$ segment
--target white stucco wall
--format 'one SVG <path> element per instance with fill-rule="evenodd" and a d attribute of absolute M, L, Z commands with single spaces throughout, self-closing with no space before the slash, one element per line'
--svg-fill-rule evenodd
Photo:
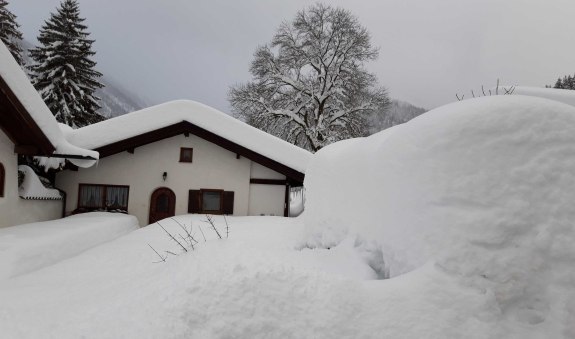
<path fill-rule="evenodd" d="M 285 176 L 279 173 L 259 164 L 252 161 L 251 166 L 251 178 L 264 179 L 278 179 L 285 180 L 286 178 Z"/>
<path fill-rule="evenodd" d="M 261 209 L 267 211 L 254 214 L 250 214 L 250 179 L 253 166 L 252 161 L 244 157 L 236 158 L 236 154 L 194 135 L 187 137 L 180 135 L 136 148 L 134 154 L 124 152 L 101 159 L 97 165 L 91 168 L 57 173 L 56 185 L 68 193 L 67 213 L 77 208 L 78 188 L 79 183 L 95 184 L 130 185 L 128 208 L 129 213 L 136 216 L 142 226 L 148 224 L 150 197 L 154 190 L 160 187 L 169 187 L 176 195 L 176 214 L 186 214 L 188 210 L 188 194 L 190 189 L 221 189 L 234 192 L 234 215 L 253 215 L 277 213 L 277 207 Z M 180 147 L 193 147 L 193 163 L 179 163 Z M 254 199 L 276 201 L 275 192 L 265 192 L 257 195 Z M 272 171 L 266 174 L 275 177 L 286 178 Z M 282 190 L 280 207 L 283 215 L 283 192 Z M 167 171 L 167 180 L 163 182 L 162 173 Z"/>
<path fill-rule="evenodd" d="M 279 185 L 274 185 L 250 184 L 249 201 L 249 206 L 248 215 L 267 215 L 284 216 L 285 186 Z"/>
<path fill-rule="evenodd" d="M 58 219 L 61 215 L 62 201 L 30 200 L 21 199 L 18 194 L 17 155 L 13 153 L 14 145 L 8 137 L 0 129 L 0 161 L 3 165 L 5 170 L 5 184 L 4 197 L 0 197 L 0 227 L 4 227 L 34 222 Z"/>
<path fill-rule="evenodd" d="M 250 184 L 250 186 L 248 215 L 267 215 L 284 216 L 285 186 L 281 185 Z M 252 162 L 251 171 L 251 178 L 264 179 L 271 179 L 286 180 L 285 176 L 259 164 Z"/>

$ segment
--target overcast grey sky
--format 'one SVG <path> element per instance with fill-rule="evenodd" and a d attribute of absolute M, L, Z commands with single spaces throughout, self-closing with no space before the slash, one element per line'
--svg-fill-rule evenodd
<path fill-rule="evenodd" d="M 479 89 L 482 84 L 493 87 L 498 77 L 503 83 L 537 86 L 554 83 L 556 77 L 575 72 L 575 0 L 335 0 L 323 2 L 349 9 L 371 33 L 373 45 L 380 47 L 380 58 L 368 66 L 393 97 L 427 108 L 433 108 L 455 100 L 455 94 Z M 175 99 L 193 99 L 229 113 L 227 98 L 228 86 L 250 80 L 249 67 L 255 47 L 270 41 L 276 29 L 283 20 L 290 20 L 297 11 L 315 2 L 303 0 L 80 0 L 81 15 L 85 18 L 95 44 L 97 68 L 109 78 L 153 104 Z M 26 39 L 35 44 L 39 28 L 59 4 L 60 0 L 10 0 L 9 8 L 16 14 Z"/>

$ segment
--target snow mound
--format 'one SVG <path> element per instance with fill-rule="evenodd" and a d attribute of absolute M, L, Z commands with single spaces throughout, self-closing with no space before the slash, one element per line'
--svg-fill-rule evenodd
<path fill-rule="evenodd" d="M 90 248 L 112 240 L 134 230 L 139 227 L 137 219 L 131 215 L 97 212 L 71 216 L 63 219 L 19 225 L 0 229 L 0 280 L 20 275 L 46 267 L 74 256 Z"/>
<path fill-rule="evenodd" d="M 575 91 L 571 90 L 564 89 L 548 88 L 543 88 L 523 86 L 503 86 L 504 90 L 509 90 L 513 89 L 513 95 L 521 95 L 538 97 L 558 101 L 575 107 Z"/>
<path fill-rule="evenodd" d="M 308 168 L 305 183 L 307 194 L 305 222 L 309 232 L 307 243 L 308 247 L 333 247 L 349 237 L 375 242 L 382 252 L 372 251 L 383 260 L 385 272 L 391 279 L 431 263 L 438 270 L 450 275 L 461 285 L 473 288 L 492 300 L 483 314 L 477 315 L 481 320 L 506 319 L 532 326 L 540 325 L 563 330 L 564 337 L 575 337 L 575 263 L 575 108 L 558 102 L 532 97 L 514 95 L 488 97 L 458 102 L 431 111 L 409 122 L 366 138 L 349 140 L 330 145 L 317 153 Z"/>

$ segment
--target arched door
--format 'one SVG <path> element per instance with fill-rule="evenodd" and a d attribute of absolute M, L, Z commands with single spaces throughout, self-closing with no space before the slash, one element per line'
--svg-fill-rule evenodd
<path fill-rule="evenodd" d="M 166 187 L 162 187 L 157 189 L 152 193 L 150 203 L 149 223 L 151 224 L 156 222 L 165 218 L 171 217 L 175 215 L 175 205 L 176 197 L 173 191 Z"/>

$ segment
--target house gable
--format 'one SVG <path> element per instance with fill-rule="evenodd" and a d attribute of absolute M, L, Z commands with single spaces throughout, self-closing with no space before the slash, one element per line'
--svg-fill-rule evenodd
<path fill-rule="evenodd" d="M 99 152 L 101 158 L 127 151 L 133 152 L 135 148 L 178 135 L 190 133 L 217 145 L 240 156 L 242 156 L 271 169 L 286 176 L 289 180 L 291 185 L 295 186 L 299 186 L 303 184 L 304 174 L 287 166 L 231 141 L 225 138 L 187 121 L 183 121 L 178 123 L 151 131 L 103 146 L 94 149 Z"/>
<path fill-rule="evenodd" d="M 136 216 L 143 227 L 149 221 L 151 194 L 160 187 L 170 188 L 175 194 L 175 214 L 185 214 L 189 209 L 189 190 L 216 189 L 235 192 L 234 215 L 248 215 L 251 166 L 253 162 L 245 157 L 236 158 L 236 154 L 193 134 L 186 137 L 181 134 L 138 147 L 133 154 L 122 152 L 101 159 L 97 166 L 76 171 L 63 171 L 56 174 L 56 186 L 67 192 L 67 213 L 71 212 L 78 208 L 78 196 L 80 192 L 79 184 L 121 185 L 129 186 L 128 213 Z M 181 147 L 194 147 L 194 163 L 187 163 L 179 161 Z"/>

